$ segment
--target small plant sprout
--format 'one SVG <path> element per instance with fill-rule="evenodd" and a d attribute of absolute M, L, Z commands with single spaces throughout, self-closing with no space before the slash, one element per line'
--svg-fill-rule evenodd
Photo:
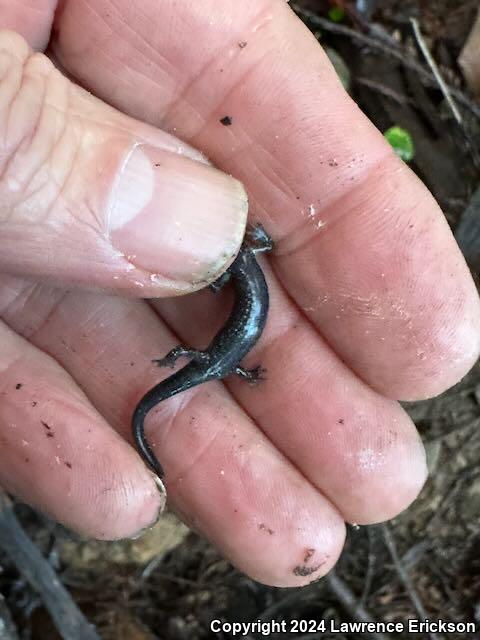
<path fill-rule="evenodd" d="M 415 154 L 414 144 L 410 133 L 406 130 L 398 126 L 391 126 L 384 134 L 385 137 L 399 157 L 406 162 L 410 162 L 413 158 Z"/>
<path fill-rule="evenodd" d="M 329 10 L 328 15 L 329 19 L 333 22 L 338 23 L 342 22 L 345 17 L 345 11 L 340 7 L 333 7 Z"/>

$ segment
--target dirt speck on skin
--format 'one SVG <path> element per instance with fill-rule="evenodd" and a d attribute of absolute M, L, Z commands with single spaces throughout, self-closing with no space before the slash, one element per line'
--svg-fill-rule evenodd
<path fill-rule="evenodd" d="M 319 563 L 319 564 L 309 567 L 305 565 L 297 565 L 293 570 L 293 574 L 297 576 L 305 577 L 310 575 L 318 571 L 324 563 Z"/>
<path fill-rule="evenodd" d="M 313 548 L 308 548 L 305 553 L 304 558 L 304 562 L 307 563 L 308 563 L 314 554 L 315 553 L 315 549 Z"/>
<path fill-rule="evenodd" d="M 269 527 L 267 527 L 264 523 L 260 523 L 258 526 L 259 530 L 267 532 L 269 535 L 273 535 L 274 533 L 274 531 Z"/>
<path fill-rule="evenodd" d="M 18 383 L 15 385 L 15 389 L 18 390 L 22 388 L 23 384 L 22 383 Z"/>

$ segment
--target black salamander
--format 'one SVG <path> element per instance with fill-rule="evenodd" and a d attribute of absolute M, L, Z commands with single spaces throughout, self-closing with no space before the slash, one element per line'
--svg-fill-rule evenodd
<path fill-rule="evenodd" d="M 263 273 L 254 254 L 271 250 L 274 244 L 262 227 L 258 225 L 247 230 L 244 242 L 235 260 L 224 274 L 210 287 L 217 292 L 229 279 L 233 282 L 236 294 L 232 311 L 226 323 L 216 335 L 206 350 L 201 351 L 181 346 L 174 348 L 164 358 L 153 360 L 160 366 L 168 366 L 173 367 L 177 359 L 184 356 L 190 358 L 190 362 L 185 366 L 155 386 L 143 396 L 135 409 L 132 420 L 133 434 L 138 451 L 145 461 L 160 479 L 164 477 L 164 471 L 145 436 L 144 423 L 147 413 L 157 404 L 179 393 L 210 380 L 221 379 L 235 373 L 251 382 L 261 379 L 263 369 L 259 366 L 248 371 L 239 365 L 241 361 L 257 342 L 265 326 L 269 304 L 268 288 Z"/>

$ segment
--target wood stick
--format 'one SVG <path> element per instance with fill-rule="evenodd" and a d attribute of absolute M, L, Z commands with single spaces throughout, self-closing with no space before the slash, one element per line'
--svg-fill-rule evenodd
<path fill-rule="evenodd" d="M 4 598 L 0 593 L 0 640 L 19 640 L 19 636 Z"/>
<path fill-rule="evenodd" d="M 14 513 L 11 501 L 5 493 L 0 490 L 0 547 L 7 555 L 30 585 L 36 590 L 50 614 L 57 629 L 64 640 L 101 640 L 94 627 L 89 623 L 72 599 L 69 593 L 61 583 L 54 570 L 27 535 Z"/>

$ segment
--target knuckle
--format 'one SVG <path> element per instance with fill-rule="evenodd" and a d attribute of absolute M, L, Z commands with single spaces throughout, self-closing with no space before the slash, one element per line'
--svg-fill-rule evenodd
<path fill-rule="evenodd" d="M 55 68 L 50 60 L 42 54 L 32 52 L 21 36 L 7 32 L 0 32 L 0 223 L 14 216 L 17 223 L 25 215 L 31 223 L 33 216 L 36 222 L 43 217 L 58 196 L 62 188 L 62 182 L 69 170 L 69 156 L 65 154 L 65 145 L 59 144 L 66 135 L 66 123 L 69 98 L 69 83 Z M 62 154 L 61 162 L 55 160 L 55 154 Z"/>

